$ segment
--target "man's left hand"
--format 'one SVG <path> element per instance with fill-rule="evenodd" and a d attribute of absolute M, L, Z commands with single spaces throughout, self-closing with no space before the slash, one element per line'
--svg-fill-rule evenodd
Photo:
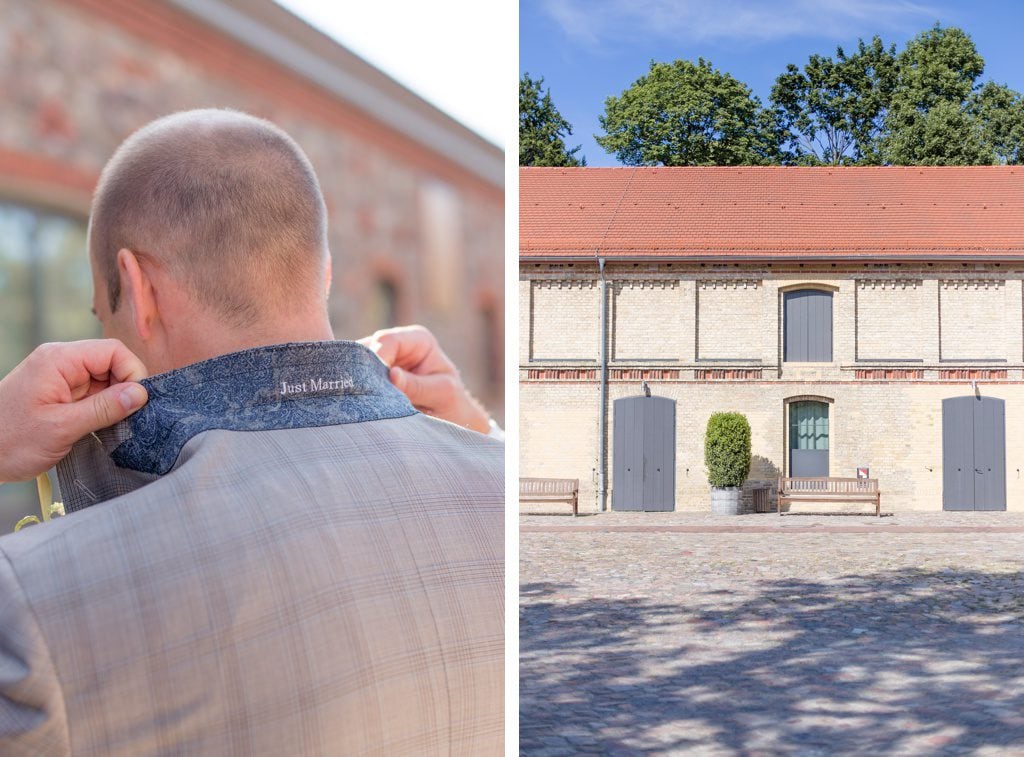
<path fill-rule="evenodd" d="M 85 435 L 117 423 L 143 406 L 148 398 L 145 388 L 136 382 L 147 375 L 145 365 L 119 341 L 95 339 L 68 343 L 42 344 L 0 381 L 0 482 L 28 480 L 46 471 L 69 453 L 73 444 Z"/>

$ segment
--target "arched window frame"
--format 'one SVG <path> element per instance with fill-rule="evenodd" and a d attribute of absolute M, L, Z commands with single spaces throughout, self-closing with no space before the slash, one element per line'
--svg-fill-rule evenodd
<path fill-rule="evenodd" d="M 836 286 L 818 282 L 803 282 L 795 284 L 779 287 L 778 294 L 779 322 L 779 363 L 832 363 L 835 359 L 835 295 L 840 289 Z M 828 359 L 794 359 L 794 353 L 788 350 L 789 345 L 787 338 L 788 317 L 786 305 L 787 295 L 803 291 L 809 291 L 826 293 L 830 295 L 829 303 L 830 317 L 828 328 L 828 344 L 827 355 L 817 354 L 813 356 Z M 795 354 L 802 354 L 800 348 L 794 348 Z"/>
<path fill-rule="evenodd" d="M 783 399 L 782 422 L 782 437 L 783 461 L 782 470 L 786 472 L 782 475 L 788 476 L 791 469 L 790 430 L 790 414 L 792 405 L 804 402 L 817 402 L 826 404 L 828 408 L 829 428 L 828 426 L 829 476 L 833 473 L 834 459 L 833 453 L 836 434 L 836 404 L 834 398 L 822 395 L 807 394 L 789 396 Z"/>

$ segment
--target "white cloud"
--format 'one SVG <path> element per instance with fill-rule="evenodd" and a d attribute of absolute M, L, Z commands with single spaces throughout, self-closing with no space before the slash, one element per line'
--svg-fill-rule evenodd
<path fill-rule="evenodd" d="M 891 31 L 905 32 L 918 31 L 938 19 L 940 12 L 936 7 L 903 0 L 777 0 L 773 2 L 757 2 L 753 0 L 538 0 L 540 6 L 562 29 L 566 35 L 580 42 L 595 45 L 615 45 L 615 39 L 652 37 L 685 41 L 732 41 L 763 42 L 798 37 L 815 37 L 841 40 Z"/>

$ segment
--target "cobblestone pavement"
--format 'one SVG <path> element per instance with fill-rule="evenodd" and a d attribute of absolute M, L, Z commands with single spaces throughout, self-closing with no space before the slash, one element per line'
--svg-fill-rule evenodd
<path fill-rule="evenodd" d="M 755 515 L 730 518 L 672 512 L 668 514 L 608 514 L 586 517 L 523 517 L 520 539 L 520 749 L 530 755 L 672 753 L 719 754 L 1024 754 L 1024 515 L 1012 513 L 909 513 L 887 518 Z"/>

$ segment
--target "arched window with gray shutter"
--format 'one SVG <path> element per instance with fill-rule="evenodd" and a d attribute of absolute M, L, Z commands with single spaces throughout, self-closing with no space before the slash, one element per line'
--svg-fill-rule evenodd
<path fill-rule="evenodd" d="M 832 292 L 814 289 L 805 289 L 784 292 L 784 362 L 832 362 Z"/>

